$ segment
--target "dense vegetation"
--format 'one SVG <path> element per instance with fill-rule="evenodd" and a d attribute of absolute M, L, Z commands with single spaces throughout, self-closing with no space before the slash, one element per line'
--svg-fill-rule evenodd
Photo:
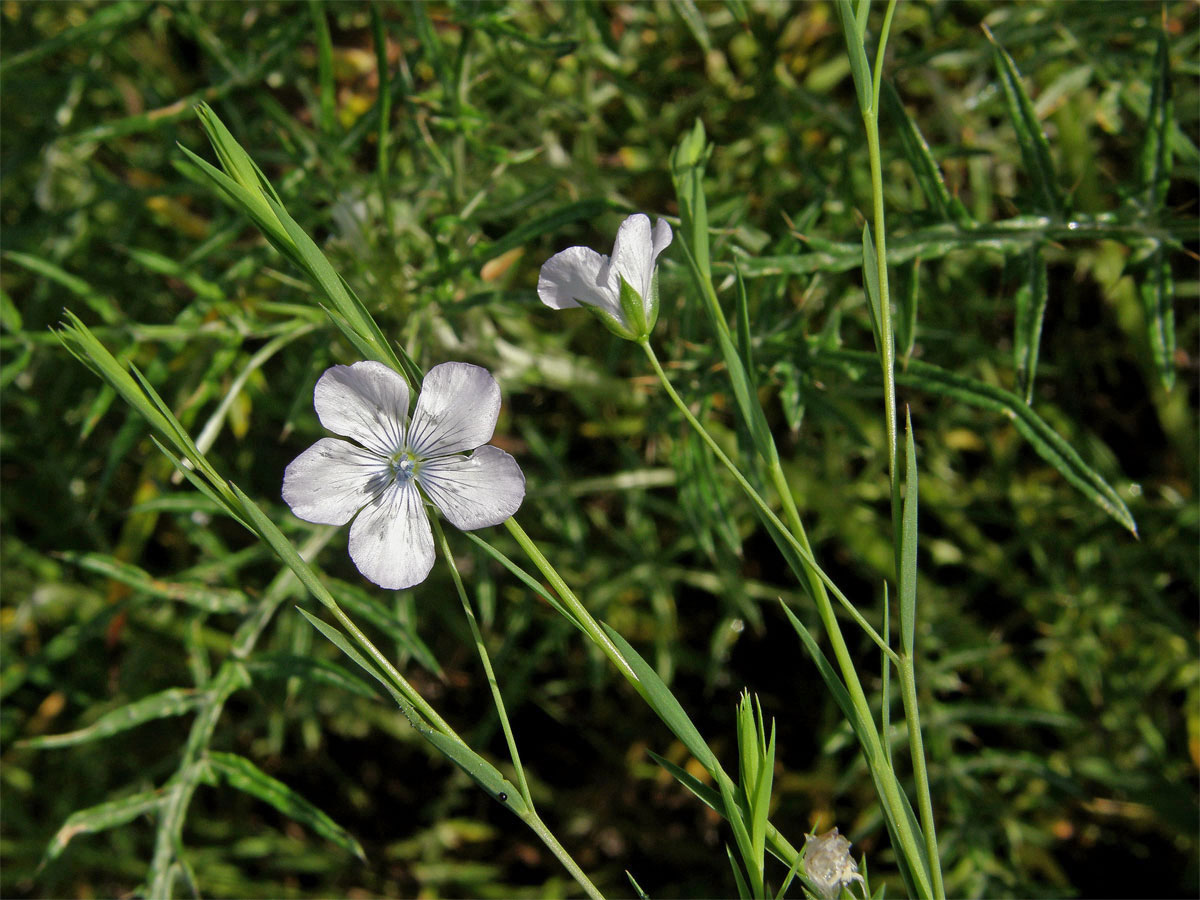
<path fill-rule="evenodd" d="M 745 2 L 330 4 L 3 3 L 0 47 L 4 286 L 0 299 L 3 807 L 0 892 L 8 896 L 124 896 L 180 860 L 175 892 L 216 896 L 555 896 L 579 890 L 541 843 L 424 740 L 295 609 L 321 610 L 264 545 L 176 473 L 141 416 L 67 352 L 55 330 L 70 308 L 121 362 L 136 365 L 211 458 L 318 567 L 325 584 L 472 747 L 503 761 L 506 744 L 446 565 L 413 590 L 388 593 L 363 580 L 346 555 L 346 533 L 295 519 L 278 494 L 284 466 L 324 433 L 311 406 L 321 371 L 362 356 L 322 310 L 320 293 L 206 184 L 178 145 L 216 163 L 193 106 L 208 102 L 387 334 L 422 366 L 462 359 L 492 370 L 505 400 L 494 442 L 519 459 L 529 485 L 520 520 L 595 615 L 615 627 L 656 667 L 724 763 L 736 766 L 735 703 L 749 688 L 778 727 L 772 822 L 794 842 L 836 824 L 868 860 L 873 887 L 904 890 L 855 739 L 777 601 L 817 630 L 813 607 L 746 500 L 669 403 L 636 346 L 608 334 L 587 313 L 546 310 L 534 292 L 541 263 L 570 244 L 606 250 L 626 214 L 678 215 L 669 156 L 699 118 L 712 148 L 704 183 L 718 292 L 731 320 L 741 274 L 753 379 L 817 558 L 876 628 L 894 561 L 885 440 L 860 237 L 872 211 L 869 166 L 842 29 L 832 5 Z M 1198 12 L 1194 3 L 901 3 L 888 42 L 882 142 L 901 402 L 911 409 L 920 475 L 920 702 L 947 892 L 953 896 L 1196 896 L 1200 729 L 1197 337 Z M 606 894 L 630 894 L 626 869 L 651 897 L 734 895 L 726 824 L 651 759 L 650 750 L 688 768 L 689 752 L 562 617 L 463 534 L 448 534 L 473 598 L 543 817 Z M 660 258 L 661 315 L 653 340 L 685 399 L 731 453 L 753 452 L 678 242 Z M 133 809 L 201 757 L 216 761 L 183 810 Z M 878 703 L 880 651 L 850 625 L 855 662 Z M 1077 461 L 1048 460 L 1033 419 L 1072 447 Z M 148 699 L 155 705 L 132 729 L 104 716 Z M 515 560 L 519 547 L 498 527 L 481 535 Z"/>

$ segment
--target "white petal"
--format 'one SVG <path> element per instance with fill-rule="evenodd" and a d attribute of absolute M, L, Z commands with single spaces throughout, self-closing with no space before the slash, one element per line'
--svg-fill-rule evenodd
<path fill-rule="evenodd" d="M 361 361 L 349 366 L 333 366 L 320 377 L 314 392 L 314 403 L 320 422 L 331 431 L 350 438 L 385 457 L 403 446 L 409 399 L 409 389 L 402 376 L 388 366 L 375 361 Z"/>
<path fill-rule="evenodd" d="M 472 530 L 501 523 L 514 514 L 521 505 L 525 492 L 525 479 L 515 459 L 506 452 L 490 445 L 481 447 L 469 457 L 457 456 L 434 459 L 423 464 L 417 479 L 429 497 L 452 524 L 463 530 Z"/>
<path fill-rule="evenodd" d="M 627 217 L 620 226 L 613 250 L 612 263 L 616 270 L 644 300 L 649 297 L 651 277 L 654 263 L 650 222 L 647 216 L 639 213 Z"/>
<path fill-rule="evenodd" d="M 377 479 L 388 476 L 386 461 L 371 453 L 342 440 L 324 438 L 315 443 L 289 464 L 284 473 L 282 496 L 297 517 L 313 523 L 343 525 L 361 508 L 369 502 L 380 486 Z"/>
<path fill-rule="evenodd" d="M 671 244 L 673 237 L 672 229 L 667 221 L 661 218 L 656 221 L 653 233 L 652 242 L 651 268 L 653 268 L 660 253 L 664 250 Z"/>
<path fill-rule="evenodd" d="M 393 484 L 355 518 L 350 530 L 348 547 L 351 558 L 364 577 L 383 588 L 398 589 L 410 587 L 424 581 L 434 563 L 434 546 L 430 527 L 421 497 L 412 481 Z"/>
<path fill-rule="evenodd" d="M 500 407 L 500 388 L 487 369 L 465 363 L 451 362 L 437 365 L 426 374 L 413 416 L 408 442 L 413 451 L 422 457 L 439 456 L 473 449 L 487 442 L 492 436 Z"/>
<path fill-rule="evenodd" d="M 589 248 L 579 246 L 569 248 L 551 257 L 541 268 L 538 283 L 538 295 L 545 305 L 558 309 L 573 308 L 581 304 L 600 307 L 620 319 L 621 315 L 619 296 L 610 279 L 610 268 L 606 257 Z"/>

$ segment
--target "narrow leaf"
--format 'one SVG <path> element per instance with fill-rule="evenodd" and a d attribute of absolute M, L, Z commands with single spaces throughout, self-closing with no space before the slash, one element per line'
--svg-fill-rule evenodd
<path fill-rule="evenodd" d="M 905 494 L 903 506 L 899 582 L 901 648 L 904 654 L 911 657 L 913 653 L 915 628 L 917 592 L 918 506 L 918 477 L 915 446 L 912 430 L 911 412 L 906 408 L 905 475 Z"/>
<path fill-rule="evenodd" d="M 872 79 L 870 67 L 866 54 L 863 39 L 865 32 L 865 21 L 860 23 L 849 0 L 837 0 L 835 6 L 842 25 L 852 73 L 861 112 L 868 115 L 872 108 Z"/>
<path fill-rule="evenodd" d="M 892 82 L 888 79 L 883 86 L 883 106 L 899 132 L 902 147 L 906 158 L 912 168 L 918 184 L 929 206 L 940 218 L 957 222 L 963 225 L 969 225 L 972 217 L 959 199 L 951 195 L 945 183 L 940 167 L 935 160 L 927 142 L 916 124 L 908 114 Z"/>
<path fill-rule="evenodd" d="M 915 343 L 917 328 L 920 258 L 915 258 L 899 270 L 898 287 L 896 293 L 898 312 L 895 325 L 895 333 L 902 357 L 907 361 L 911 356 Z"/>
<path fill-rule="evenodd" d="M 385 688 L 403 712 L 411 718 L 412 711 L 408 700 L 396 688 L 375 666 L 359 653 L 339 631 L 298 606 L 297 609 L 306 620 L 349 658 Z"/>
<path fill-rule="evenodd" d="M 719 763 L 706 743 L 671 691 L 658 675 L 619 633 L 605 624 L 605 630 L 634 672 L 645 691 L 648 702 L 674 735 L 682 742 L 705 769 L 714 774 L 719 770 Z"/>
<path fill-rule="evenodd" d="M 1016 309 L 1013 352 L 1018 387 L 1027 405 L 1032 401 L 1044 317 L 1048 301 L 1048 284 L 1047 269 L 1042 245 L 1038 243 L 1031 246 L 1026 256 L 1027 264 L 1026 279 L 1016 293 Z"/>
<path fill-rule="evenodd" d="M 932 364 L 911 360 L 906 370 L 896 372 L 896 384 L 913 387 L 943 396 L 949 396 L 973 406 L 990 410 L 1008 418 L 1039 455 L 1090 500 L 1136 536 L 1137 527 L 1131 513 L 1114 488 L 1097 472 L 1085 463 L 1076 450 L 1017 396 L 1000 388 L 940 368 Z M 879 377 L 874 356 L 857 351 L 821 350 L 810 357 L 813 364 L 831 366 L 867 379 Z"/>
<path fill-rule="evenodd" d="M 524 799 L 513 785 L 492 765 L 460 741 L 441 733 L 422 727 L 417 727 L 422 735 L 469 776 L 496 800 L 519 816 L 528 815 L 528 808 Z"/>
<path fill-rule="evenodd" d="M 124 825 L 143 815 L 157 811 L 164 798 L 163 794 L 157 791 L 146 791 L 77 811 L 68 818 L 54 835 L 45 852 L 40 867 L 44 866 L 59 856 L 73 838 L 80 834 L 99 832 Z"/>
<path fill-rule="evenodd" d="M 1176 127 L 1171 87 L 1169 53 L 1166 35 L 1160 31 L 1156 49 L 1150 103 L 1147 118 L 1147 128 L 1140 155 L 1140 175 L 1142 187 L 1142 201 L 1146 212 L 1159 212 L 1164 208 L 1173 164 L 1173 135 Z"/>
<path fill-rule="evenodd" d="M 1142 301 L 1148 338 L 1154 360 L 1163 386 L 1168 390 L 1173 387 L 1176 375 L 1175 359 L 1176 341 L 1174 307 L 1174 286 L 1170 258 L 1164 245 L 1160 243 L 1151 256 L 1140 267 L 1139 291 Z"/>
<path fill-rule="evenodd" d="M 141 699 L 106 714 L 88 727 L 63 734 L 36 737 L 19 742 L 19 746 L 34 748 L 58 748 L 90 742 L 116 734 L 153 720 L 181 715 L 193 711 L 207 699 L 206 693 L 190 689 L 173 688 Z"/>
<path fill-rule="evenodd" d="M 878 258 L 869 224 L 864 224 L 862 236 L 862 261 L 864 281 L 876 350 L 883 353 L 884 345 L 884 338 L 882 333 L 883 317 L 880 297 L 881 295 L 879 277 Z"/>
<path fill-rule="evenodd" d="M 1050 154 L 1049 144 L 1031 100 L 1024 87 L 1020 73 L 1011 57 L 985 25 L 984 30 L 993 47 L 994 63 L 1005 96 L 1008 112 L 1014 128 L 1025 165 L 1033 182 L 1038 209 L 1057 218 L 1063 218 L 1065 205 Z"/>
<path fill-rule="evenodd" d="M 134 565 L 100 553 L 77 553 L 68 551 L 60 554 L 62 559 L 80 567 L 120 582 L 152 597 L 185 603 L 212 613 L 243 612 L 249 608 L 249 599 L 243 592 L 190 583 L 166 582 L 156 578 Z"/>
<path fill-rule="evenodd" d="M 230 786 L 265 802 L 290 819 L 308 828 L 366 862 L 365 854 L 359 842 L 346 830 L 319 808 L 282 782 L 265 773 L 249 760 L 236 754 L 208 750 L 206 760 L 211 771 Z"/>

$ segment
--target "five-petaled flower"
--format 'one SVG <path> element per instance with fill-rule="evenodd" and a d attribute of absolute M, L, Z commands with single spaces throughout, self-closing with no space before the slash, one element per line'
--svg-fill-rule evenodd
<path fill-rule="evenodd" d="M 501 523 L 517 511 L 525 494 L 525 479 L 513 456 L 485 443 L 492 437 L 500 406 L 500 388 L 484 368 L 457 362 L 439 364 L 426 373 L 410 424 L 409 419 L 409 388 L 401 375 L 380 362 L 366 361 L 329 368 L 316 383 L 313 405 L 323 426 L 358 443 L 324 437 L 296 458 L 285 470 L 282 494 L 295 515 L 309 522 L 342 525 L 351 520 L 349 554 L 361 573 L 377 585 L 394 590 L 423 582 L 434 562 L 434 544 L 423 498 L 432 502 L 446 519 L 462 530 L 472 530 Z"/>
<path fill-rule="evenodd" d="M 643 214 L 634 214 L 625 219 L 618 231 L 611 258 L 583 246 L 571 247 L 554 255 L 541 268 L 538 284 L 538 295 L 545 305 L 558 309 L 573 308 L 582 304 L 598 315 L 609 329 L 623 338 L 634 340 L 645 338 L 653 328 L 658 314 L 656 258 L 673 241 L 669 223 L 659 218 L 652 232 L 649 218 Z"/>

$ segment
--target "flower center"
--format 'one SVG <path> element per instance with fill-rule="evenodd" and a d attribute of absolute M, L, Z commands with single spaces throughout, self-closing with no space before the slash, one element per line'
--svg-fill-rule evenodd
<path fill-rule="evenodd" d="M 397 481 L 402 484 L 407 482 L 415 476 L 418 465 L 418 459 L 411 451 L 405 450 L 394 454 L 390 459 L 391 469 Z"/>

